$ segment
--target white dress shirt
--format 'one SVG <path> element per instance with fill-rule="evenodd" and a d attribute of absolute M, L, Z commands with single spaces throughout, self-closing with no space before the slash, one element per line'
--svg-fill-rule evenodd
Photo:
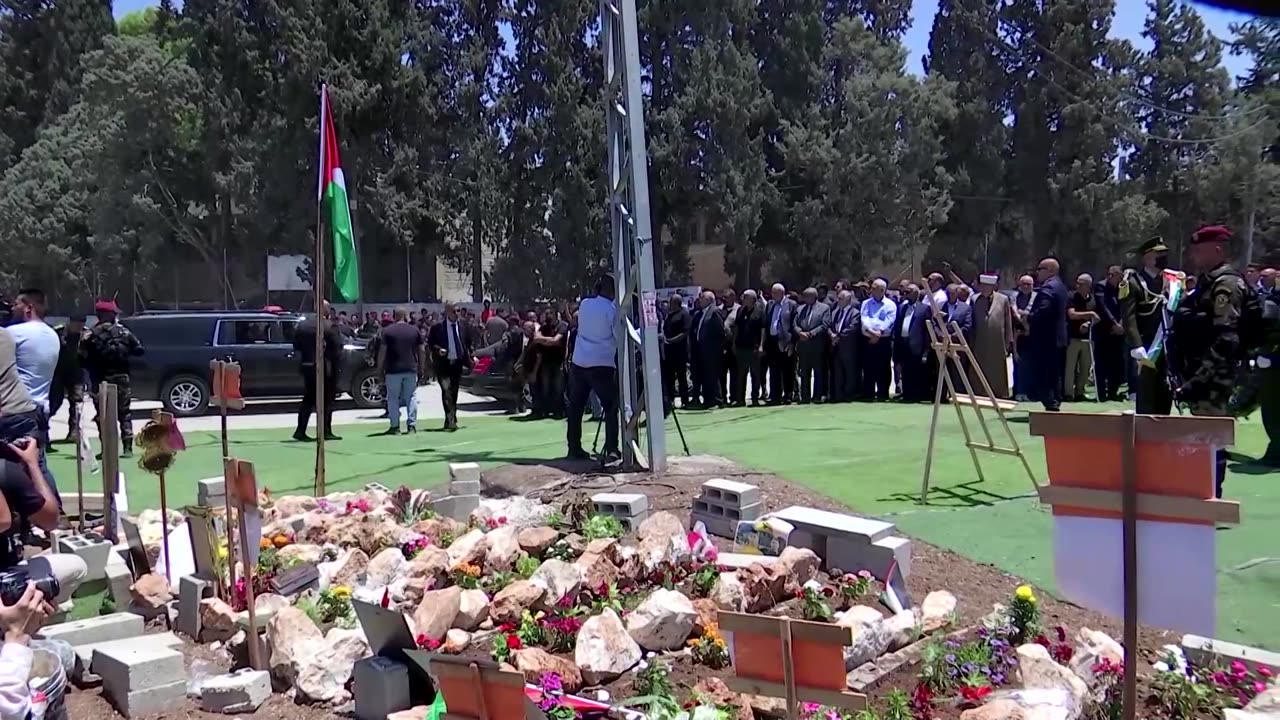
<path fill-rule="evenodd" d="M 450 361 L 455 361 L 459 359 L 459 349 L 458 345 L 459 341 L 457 325 L 457 321 L 447 321 L 447 348 L 448 352 L 447 357 Z"/>
<path fill-rule="evenodd" d="M 882 336 L 891 332 L 897 313 L 897 306 L 895 302 L 887 297 L 880 299 L 870 297 L 862 302 L 861 310 L 863 327 L 877 332 Z"/>

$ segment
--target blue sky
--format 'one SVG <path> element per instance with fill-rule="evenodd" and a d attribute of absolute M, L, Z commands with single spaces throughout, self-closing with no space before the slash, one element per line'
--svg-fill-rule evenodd
<path fill-rule="evenodd" d="M 928 38 L 937 5 L 935 0 L 915 0 L 912 13 L 913 23 L 906 37 L 906 43 L 910 51 L 908 69 L 914 73 L 922 72 L 921 59 L 927 51 Z M 1147 9 L 1145 0 L 1117 0 L 1117 12 L 1113 24 L 1113 36 L 1130 39 L 1142 50 L 1150 47 L 1141 36 Z M 1248 15 L 1223 10 L 1197 3 L 1193 3 L 1204 18 L 1209 29 L 1222 40 L 1231 37 L 1227 27 L 1233 22 L 1242 22 L 1250 19 Z M 117 17 L 128 12 L 156 4 L 153 0 L 115 0 L 114 6 Z M 1232 56 L 1224 51 L 1224 63 L 1234 78 L 1244 72 L 1247 64 L 1244 58 Z"/>

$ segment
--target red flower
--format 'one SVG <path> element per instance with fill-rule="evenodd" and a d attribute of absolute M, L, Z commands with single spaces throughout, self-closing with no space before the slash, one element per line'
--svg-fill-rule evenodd
<path fill-rule="evenodd" d="M 439 640 L 429 638 L 424 634 L 420 634 L 415 637 L 415 642 L 418 648 L 433 651 L 439 648 L 443 643 Z"/>
<path fill-rule="evenodd" d="M 961 689 L 961 695 L 964 700 L 971 703 L 977 703 L 982 701 L 992 690 L 990 686 L 975 687 L 969 686 L 963 686 Z"/>
<path fill-rule="evenodd" d="M 389 608 L 390 602 L 389 589 L 385 589 L 380 603 L 382 608 L 385 609 Z"/>
<path fill-rule="evenodd" d="M 826 597 L 831 597 L 834 595 L 834 591 L 831 588 L 825 587 L 822 590 L 822 594 Z"/>
<path fill-rule="evenodd" d="M 506 645 L 509 650 L 520 650 L 523 646 L 521 640 L 516 634 L 508 634 L 506 638 Z"/>
<path fill-rule="evenodd" d="M 1065 642 L 1067 635 L 1065 628 L 1061 626 L 1057 626 L 1055 629 L 1056 634 L 1059 642 Z"/>
<path fill-rule="evenodd" d="M 1256 668 L 1256 672 L 1261 676 L 1266 678 L 1270 678 L 1273 676 L 1273 672 L 1269 668 L 1260 665 Z"/>
<path fill-rule="evenodd" d="M 804 592 L 802 588 L 801 590 L 797 590 L 795 593 L 795 598 L 803 598 L 804 596 Z"/>
<path fill-rule="evenodd" d="M 501 516 L 497 518 L 497 523 L 500 525 L 504 525 L 508 522 L 508 518 L 505 516 Z"/>
<path fill-rule="evenodd" d="M 1035 637 L 1033 642 L 1046 648 L 1046 649 L 1050 648 L 1051 644 L 1047 637 L 1042 634 Z"/>
<path fill-rule="evenodd" d="M 504 623 L 500 626 L 500 630 L 505 633 L 511 633 L 515 631 L 517 627 L 514 623 L 507 622 L 509 623 Z"/>

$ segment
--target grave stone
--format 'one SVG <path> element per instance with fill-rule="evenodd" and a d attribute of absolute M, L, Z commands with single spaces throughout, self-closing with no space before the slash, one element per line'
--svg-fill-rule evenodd
<path fill-rule="evenodd" d="M 225 507 L 225 478 L 221 475 L 214 477 L 205 478 L 197 481 L 197 500 L 199 505 L 212 508 Z"/>
<path fill-rule="evenodd" d="M 851 572 L 866 569 L 882 581 L 896 559 L 896 571 L 904 578 L 911 574 L 910 540 L 899 536 L 893 523 L 868 518 L 797 506 L 791 506 L 780 511 L 768 514 L 767 518 L 783 520 L 794 527 L 788 538 L 788 545 L 811 549 L 822 558 L 826 567 L 832 567 Z"/>
<path fill-rule="evenodd" d="M 127 553 L 127 546 L 120 545 L 112 548 L 108 555 L 104 572 L 111 598 L 117 607 L 126 607 L 132 598 L 130 589 L 134 580 L 133 575 L 122 552 Z"/>
<path fill-rule="evenodd" d="M 1233 661 L 1241 661 L 1251 668 L 1258 666 L 1264 666 L 1273 673 L 1280 673 L 1280 653 L 1270 651 L 1192 634 L 1183 635 L 1181 645 L 1187 658 L 1193 665 L 1226 667 Z"/>
<path fill-rule="evenodd" d="M 103 694 L 119 712 L 127 717 L 155 714 L 171 709 L 182 702 L 186 695 L 186 670 L 182 654 L 174 649 L 138 643 L 132 643 L 95 650 L 91 670 L 102 678 Z"/>
<path fill-rule="evenodd" d="M 412 707 L 409 668 L 403 663 L 381 655 L 362 659 L 356 662 L 353 670 L 355 713 L 357 720 L 383 720 L 390 714 Z"/>
<path fill-rule="evenodd" d="M 201 685 L 201 705 L 203 710 L 225 714 L 252 713 L 270 697 L 272 690 L 270 672 L 248 669 L 244 669 L 233 674 L 218 676 L 209 679 Z"/>
<path fill-rule="evenodd" d="M 194 544 L 188 519 L 176 527 L 169 534 L 169 559 L 174 565 L 169 571 L 167 576 L 173 584 L 180 578 L 197 572 L 197 565 Z M 166 575 L 165 562 L 166 556 L 162 553 L 157 562 L 157 566 L 154 572 L 160 575 Z"/>
<path fill-rule="evenodd" d="M 61 640 L 73 646 L 99 643 L 136 637 L 143 634 L 144 622 L 142 617 L 131 613 L 120 612 L 57 625 L 44 626 L 40 631 L 40 636 L 52 640 Z"/>
<path fill-rule="evenodd" d="M 100 681 L 100 677 L 91 671 L 95 651 L 102 649 L 110 649 L 141 644 L 164 648 L 180 648 L 183 644 L 183 640 L 172 632 L 148 634 L 136 637 L 99 643 L 75 646 L 73 650 L 76 657 L 76 667 L 73 674 L 73 679 L 82 684 Z"/>
<path fill-rule="evenodd" d="M 119 517 L 126 543 L 129 549 L 129 560 L 135 575 L 140 577 L 151 572 L 151 568 L 145 546 L 142 540 L 136 519 L 132 516 L 120 512 Z"/>
<path fill-rule="evenodd" d="M 214 589 L 210 581 L 194 575 L 186 575 L 179 579 L 177 630 L 197 641 L 201 632 L 200 603 L 203 599 L 214 596 Z"/>

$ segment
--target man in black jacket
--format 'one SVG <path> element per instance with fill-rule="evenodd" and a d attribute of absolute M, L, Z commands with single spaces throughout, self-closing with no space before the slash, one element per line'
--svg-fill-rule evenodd
<path fill-rule="evenodd" d="M 1041 402 L 1046 411 L 1057 412 L 1060 408 L 1064 370 L 1065 352 L 1068 343 L 1067 324 L 1067 309 L 1069 301 L 1069 291 L 1059 277 L 1060 267 L 1056 259 L 1049 257 L 1040 261 L 1036 270 L 1041 285 L 1035 296 L 1029 315 L 1029 347 L 1031 355 L 1029 370 L 1033 373 L 1031 398 Z"/>
<path fill-rule="evenodd" d="M 742 295 L 742 305 L 738 308 L 732 324 L 733 330 L 732 334 L 733 356 L 736 367 L 731 401 L 734 405 L 742 406 L 746 405 L 746 385 L 749 376 L 752 386 L 752 405 L 759 405 L 763 387 L 763 376 L 762 369 L 765 328 L 765 312 L 755 290 L 748 289 Z"/>
<path fill-rule="evenodd" d="M 473 345 L 468 326 L 459 319 L 456 305 L 448 302 L 445 307 L 445 320 L 431 328 L 428 337 L 428 345 L 435 362 L 436 371 L 441 387 L 443 404 L 446 416 L 444 430 L 457 431 L 457 401 L 461 376 L 472 365 Z"/>
<path fill-rule="evenodd" d="M 299 360 L 299 368 L 304 384 L 304 394 L 299 406 L 297 426 L 293 438 L 298 441 L 312 441 L 305 433 L 315 406 L 317 394 L 316 381 L 316 356 L 315 351 L 317 324 L 315 316 L 309 316 L 298 323 L 293 340 L 293 346 Z M 330 304 L 324 300 L 323 339 L 323 392 L 324 401 L 323 416 L 318 419 L 318 432 L 323 432 L 326 440 L 341 440 L 332 431 L 332 414 L 336 399 L 338 380 L 344 341 L 332 322 Z"/>
<path fill-rule="evenodd" d="M 903 390 L 901 400 L 905 402 L 918 402 L 930 399 L 933 390 L 927 370 L 929 358 L 933 356 L 926 323 L 932 322 L 932 306 L 921 299 L 921 291 L 918 285 L 910 283 L 905 292 L 905 298 L 899 307 L 894 326 L 894 355 L 901 368 Z"/>
<path fill-rule="evenodd" d="M 689 355 L 689 334 L 692 322 L 690 314 L 684 306 L 683 298 L 677 292 L 668 299 L 668 311 L 663 322 L 663 354 L 662 363 L 664 395 L 673 406 L 678 390 L 683 408 L 691 405 L 688 373 Z"/>
<path fill-rule="evenodd" d="M 716 302 L 715 293 L 704 290 L 699 299 L 701 310 L 694 319 L 692 331 L 696 393 L 700 396 L 703 407 L 709 409 L 721 405 L 720 386 L 721 368 L 726 335 L 723 315 Z"/>

